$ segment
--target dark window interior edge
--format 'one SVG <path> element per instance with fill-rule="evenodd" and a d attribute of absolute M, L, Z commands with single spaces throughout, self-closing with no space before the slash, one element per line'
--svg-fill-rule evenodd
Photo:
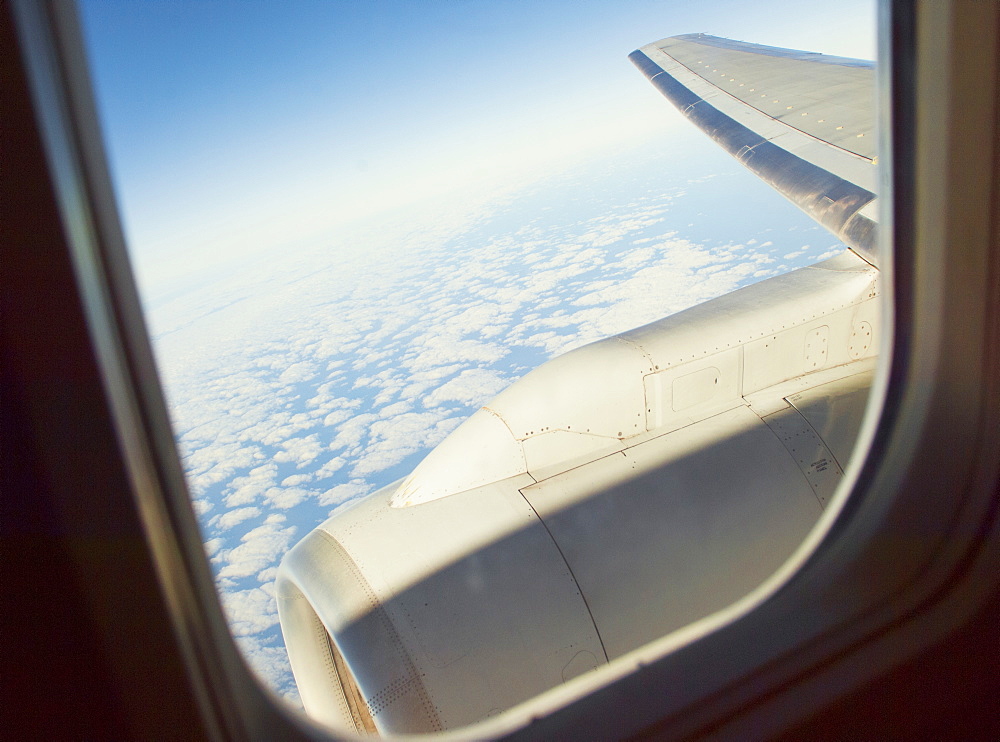
<path fill-rule="evenodd" d="M 325 738 L 325 733 L 282 709 L 252 678 L 227 633 L 183 486 L 155 375 L 134 298 L 96 129 L 84 72 L 70 70 L 83 55 L 71 5 L 3 1 L 5 132 L 12 156 L 2 173 L 4 203 L 12 206 L 1 275 L 4 393 L 3 457 L 3 556 L 6 611 L 4 689 L 11 729 L 35 737 L 195 739 Z M 893 40 L 893 111 L 896 335 L 885 417 L 858 486 L 903 493 L 896 498 L 860 497 L 848 503 L 830 538 L 858 567 L 879 562 L 861 548 L 879 523 L 934 524 L 924 562 L 942 573 L 930 582 L 898 586 L 904 608 L 895 607 L 889 585 L 870 584 L 883 601 L 863 619 L 782 653 L 767 645 L 769 619 L 793 630 L 812 616 L 781 613 L 808 592 L 807 578 L 825 579 L 838 571 L 836 555 L 824 548 L 767 608 L 519 731 L 517 738 L 558 736 L 585 729 L 597 736 L 737 736 L 751 727 L 759 737 L 787 729 L 788 738 L 824 739 L 889 730 L 895 736 L 1000 737 L 995 709 L 999 613 L 997 530 L 998 347 L 998 224 L 992 226 L 993 255 L 972 244 L 988 290 L 967 301 L 966 321 L 948 328 L 957 339 L 929 338 L 955 350 L 972 339 L 984 349 L 978 364 L 964 371 L 923 369 L 961 405 L 953 411 L 919 407 L 917 376 L 923 346 L 928 293 L 962 291 L 961 267 L 936 279 L 929 270 L 940 264 L 917 251 L 914 119 L 914 17 L 961 11 L 962 39 L 990 50 L 995 71 L 1000 30 L 995 4 L 958 1 L 929 10 L 927 3 L 886 3 Z M 942 428 L 929 450 L 923 438 L 906 442 L 901 431 L 925 414 Z M 111 362 L 130 386 L 134 411 L 123 410 L 107 378 Z M 72 233 L 56 230 L 73 198 L 91 225 Z M 934 481 L 955 473 L 950 497 L 927 499 L 938 490 L 918 487 L 921 472 Z M 33 69 L 33 90 L 53 86 L 32 104 L 18 50 Z M 1000 161 L 994 153 L 991 198 L 997 204 Z M 121 439 L 127 414 L 140 440 Z M 899 459 L 927 454 L 923 470 Z M 99 334 L 120 335 L 120 344 L 99 345 Z M 96 328 L 95 307 L 112 327 Z M 122 449 L 145 446 L 147 459 Z M 906 501 L 907 484 L 924 499 Z M 756 647 L 744 638 L 757 626 Z M 968 539 L 948 528 L 968 528 Z"/>

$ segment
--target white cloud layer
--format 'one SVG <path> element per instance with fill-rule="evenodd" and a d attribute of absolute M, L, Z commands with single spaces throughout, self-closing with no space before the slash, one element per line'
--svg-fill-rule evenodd
<path fill-rule="evenodd" d="M 239 546 L 220 552 L 225 566 L 219 570 L 219 576 L 233 578 L 248 577 L 276 563 L 278 555 L 286 550 L 297 529 L 293 526 L 283 526 L 285 516 L 275 514 L 267 517 L 262 525 L 251 530 L 241 537 Z"/>

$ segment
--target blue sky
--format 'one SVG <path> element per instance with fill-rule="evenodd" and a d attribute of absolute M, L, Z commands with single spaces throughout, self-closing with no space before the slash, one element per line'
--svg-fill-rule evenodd
<path fill-rule="evenodd" d="M 633 48 L 668 35 L 698 31 L 774 45 L 871 58 L 875 54 L 871 2 L 673 2 L 452 0 L 448 2 L 247 2 L 83 0 L 81 10 L 113 170 L 141 283 L 150 296 L 190 283 L 199 271 L 228 270 L 249 255 L 320 237 L 338 225 L 431 195 L 487 187 L 552 169 L 640 138 L 659 135 L 683 124 L 625 58 Z"/>

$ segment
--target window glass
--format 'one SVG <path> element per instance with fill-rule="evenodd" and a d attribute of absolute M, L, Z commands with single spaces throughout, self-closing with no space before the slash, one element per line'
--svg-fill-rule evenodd
<path fill-rule="evenodd" d="M 324 520 L 407 476 L 466 419 L 532 370 L 569 351 L 658 320 L 741 288 L 844 254 L 844 244 L 714 142 L 675 109 L 627 58 L 631 51 L 662 37 L 693 32 L 862 59 L 874 59 L 873 7 L 867 1 L 803 9 L 787 2 L 696 5 L 681 3 L 227 3 L 84 0 L 80 6 L 113 177 L 182 461 L 226 615 L 238 644 L 263 680 L 292 703 L 301 703 L 278 621 L 275 581 L 283 554 Z M 665 475 L 663 452 L 621 454 L 634 473 L 610 485 L 587 463 L 621 451 L 560 420 L 572 442 L 559 471 L 544 463 L 551 447 L 537 439 L 524 462 L 498 464 L 504 477 L 534 467 L 517 485 L 527 517 L 542 521 L 584 594 L 585 618 L 598 627 L 623 602 L 676 600 L 655 586 L 663 569 L 747 511 L 730 510 L 724 491 L 763 491 L 803 477 L 821 503 L 813 515 L 795 515 L 804 534 L 827 503 L 850 452 L 865 393 L 833 373 L 821 392 L 792 378 L 827 365 L 838 342 L 854 361 L 871 355 L 874 320 L 811 326 L 786 344 L 806 366 L 757 385 L 760 393 L 729 420 L 691 430 L 684 440 L 724 442 L 666 455 L 687 463 Z M 728 383 L 727 366 L 745 358 L 722 358 L 666 377 L 652 360 L 642 392 L 661 406 L 640 408 L 635 434 L 696 423 L 693 410 Z M 671 627 L 598 631 L 594 646 L 584 625 L 560 673 L 567 680 L 656 638 Z M 431 495 L 415 522 L 439 545 L 458 529 L 483 544 L 516 544 L 521 555 L 549 548 L 513 525 L 493 536 L 465 524 Z M 618 360 L 600 358 L 596 381 L 575 382 L 561 369 L 525 414 L 569 394 L 582 410 L 601 405 Z M 679 504 L 661 508 L 664 476 L 686 491 L 698 488 L 705 471 L 724 472 L 713 486 L 721 519 L 708 523 Z M 687 540 L 649 556 L 639 546 L 650 514 L 685 524 Z M 463 635 L 460 621 L 446 646 L 426 637 L 421 649 L 436 668 L 459 662 L 475 635 Z M 598 596 L 586 581 L 605 579 L 606 547 L 636 566 L 618 593 Z M 688 595 L 679 626 L 717 609 L 709 596 L 728 589 L 718 574 Z M 404 586 L 419 626 L 417 596 L 443 572 L 413 567 Z M 477 457 L 494 433 L 435 466 L 485 470 Z M 753 553 L 764 576 L 773 569 L 752 532 L 718 559 Z M 573 487 L 612 493 L 588 510 L 559 501 Z M 433 559 L 388 537 L 381 549 L 396 563 Z M 377 715 L 389 701 L 356 689 L 367 712 Z M 791 457 L 785 469 L 756 466 L 776 452 Z"/>

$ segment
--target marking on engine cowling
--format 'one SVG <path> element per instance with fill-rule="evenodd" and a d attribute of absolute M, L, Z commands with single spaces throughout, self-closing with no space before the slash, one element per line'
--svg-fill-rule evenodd
<path fill-rule="evenodd" d="M 565 554 L 546 523 L 522 489 L 519 493 L 527 504 L 536 515 L 539 521 L 545 530 L 560 556 L 566 569 L 566 572 L 575 585 L 577 594 L 581 599 L 590 619 L 595 634 L 604 656 L 605 663 L 609 662 L 608 654 L 592 610 Z"/>
<path fill-rule="evenodd" d="M 579 652 L 566 664 L 561 673 L 563 682 L 567 682 L 573 678 L 596 669 L 601 664 L 597 657 L 592 653 L 585 650 Z"/>
<path fill-rule="evenodd" d="M 829 329 L 828 325 L 822 325 L 808 332 L 805 339 L 804 358 L 805 371 L 810 372 L 824 367 L 828 361 Z"/>
<path fill-rule="evenodd" d="M 849 352 L 852 359 L 858 359 L 864 356 L 872 345 L 873 335 L 872 325 L 866 321 L 862 321 L 852 327 L 852 333 L 849 342 Z"/>
<path fill-rule="evenodd" d="M 793 406 L 789 406 L 762 419 L 781 442 L 804 475 L 823 509 L 825 509 L 833 495 L 843 475 L 842 469 L 830 450 L 808 421 Z"/>

